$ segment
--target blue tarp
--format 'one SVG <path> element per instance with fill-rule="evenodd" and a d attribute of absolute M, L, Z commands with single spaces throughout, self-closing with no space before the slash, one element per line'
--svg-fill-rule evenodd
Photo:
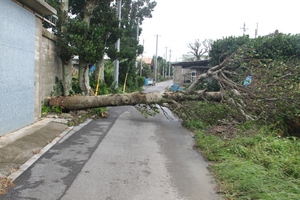
<path fill-rule="evenodd" d="M 148 86 L 148 81 L 149 83 L 150 78 L 145 78 L 145 86 Z"/>
<path fill-rule="evenodd" d="M 94 64 L 91 68 L 90 66 L 90 70 L 89 73 L 93 73 L 91 72 L 95 71 L 96 67 Z"/>
<path fill-rule="evenodd" d="M 252 80 L 252 76 L 248 75 L 250 76 L 247 76 L 243 83 L 243 85 L 247 85 L 251 84 Z"/>
<path fill-rule="evenodd" d="M 172 92 L 177 91 L 181 91 L 185 88 L 180 87 L 180 85 L 178 84 L 174 84 L 171 86 L 171 90 Z"/>

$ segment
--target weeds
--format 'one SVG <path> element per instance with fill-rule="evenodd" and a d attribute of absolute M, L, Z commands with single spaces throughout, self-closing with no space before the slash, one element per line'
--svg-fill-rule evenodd
<path fill-rule="evenodd" d="M 254 122 L 247 122 L 243 124 L 235 125 L 234 133 L 229 136 L 224 132 L 212 132 L 209 130 L 216 130 L 211 127 L 227 126 L 229 125 L 218 122 L 230 115 L 223 112 L 218 116 L 209 114 L 218 107 L 214 105 L 205 104 L 201 103 L 199 107 L 193 105 L 195 110 L 200 110 L 205 113 L 205 117 L 201 117 L 189 119 L 185 119 L 183 125 L 195 131 L 197 145 L 203 154 L 211 163 L 211 169 L 219 184 L 220 188 L 219 193 L 226 199 L 253 199 L 276 200 L 286 199 L 293 200 L 300 199 L 300 159 L 299 155 L 300 149 L 300 142 L 298 138 L 292 137 L 281 137 L 282 131 L 274 129 L 272 126 L 260 125 Z M 216 123 L 212 123 L 211 117 L 214 117 Z M 204 118 L 210 118 L 210 120 L 201 120 Z M 227 130 L 224 128 L 218 130 Z"/>
<path fill-rule="evenodd" d="M 222 193 L 229 199 L 287 199 L 300 199 L 300 159 L 298 155 L 300 151 L 300 144 L 298 139 L 292 138 L 283 138 L 274 136 L 271 130 L 266 127 L 261 127 L 256 135 L 250 136 L 245 132 L 232 138 L 225 140 L 218 136 L 207 134 L 202 131 L 197 131 L 197 143 L 208 160 L 213 161 L 212 169 L 220 183 Z"/>
<path fill-rule="evenodd" d="M 62 113 L 62 109 L 58 106 L 56 106 L 52 107 L 52 108 L 48 106 L 42 105 L 41 112 L 42 117 L 45 117 L 47 114 L 52 113 L 60 114 Z"/>

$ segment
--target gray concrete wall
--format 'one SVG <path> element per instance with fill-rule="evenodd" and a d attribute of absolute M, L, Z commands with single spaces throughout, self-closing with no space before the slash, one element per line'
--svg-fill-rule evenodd
<path fill-rule="evenodd" d="M 50 93 L 54 91 L 52 86 L 56 86 L 55 81 L 56 76 L 60 81 L 63 78 L 62 65 L 61 61 L 57 54 L 58 49 L 55 43 L 56 39 L 54 35 L 49 32 L 45 29 L 43 29 L 42 38 L 42 43 L 40 53 L 40 69 L 41 67 L 40 76 L 40 97 L 43 102 L 48 96 L 49 98 L 50 94 Z"/>
<path fill-rule="evenodd" d="M 41 56 L 40 56 L 42 40 L 42 23 L 40 19 L 36 18 L 35 19 L 35 55 L 34 74 L 34 84 L 35 88 L 34 103 L 34 121 L 37 121 L 41 116 L 41 102 L 42 100 L 40 96 L 41 92 L 40 93 L 41 87 L 40 81 L 41 66 L 40 68 L 41 63 L 40 60 Z"/>
<path fill-rule="evenodd" d="M 35 55 L 34 56 L 35 39 L 34 41 L 35 33 L 35 18 L 34 14 L 29 12 L 17 4 L 10 0 L 1 0 L 0 3 L 0 53 L 0 128 L 0 135 L 16 130 L 34 122 L 34 61 Z"/>
<path fill-rule="evenodd" d="M 181 86 L 182 78 L 182 67 L 180 66 L 174 66 L 173 79 L 173 84 L 180 84 Z"/>
<path fill-rule="evenodd" d="M 50 96 L 51 92 L 54 92 L 53 87 L 56 86 L 55 81 L 55 77 L 62 81 L 62 64 L 60 59 L 57 55 L 57 48 L 55 42 L 56 39 L 54 35 L 42 27 L 42 23 L 40 19 L 36 18 L 35 39 L 36 44 L 35 49 L 35 110 L 34 108 L 35 116 L 35 121 L 41 117 L 41 108 L 44 103 L 46 98 Z"/>

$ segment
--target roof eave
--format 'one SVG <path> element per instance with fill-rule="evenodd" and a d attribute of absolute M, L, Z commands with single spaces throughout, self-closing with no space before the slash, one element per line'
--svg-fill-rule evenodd
<path fill-rule="evenodd" d="M 29 8 L 35 12 L 39 14 L 46 15 L 56 15 L 57 13 L 57 11 L 43 0 L 15 0 L 17 1 Z"/>

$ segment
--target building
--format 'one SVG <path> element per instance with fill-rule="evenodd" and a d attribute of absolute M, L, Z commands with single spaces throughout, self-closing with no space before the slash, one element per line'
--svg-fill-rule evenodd
<path fill-rule="evenodd" d="M 180 86 L 184 86 L 189 84 L 198 79 L 199 75 L 203 73 L 209 69 L 208 63 L 209 65 L 209 60 L 198 60 L 200 61 L 182 62 L 178 62 L 172 63 L 173 68 L 174 66 L 173 84 L 179 84 Z"/>

